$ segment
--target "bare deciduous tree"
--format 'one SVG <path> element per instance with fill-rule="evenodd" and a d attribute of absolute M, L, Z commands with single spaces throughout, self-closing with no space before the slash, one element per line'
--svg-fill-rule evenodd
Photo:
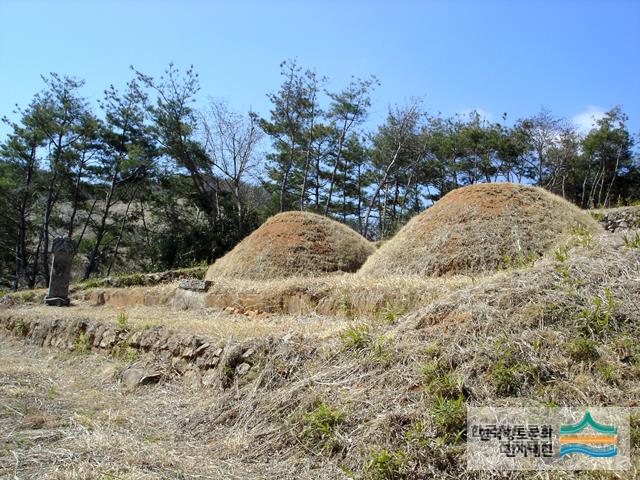
<path fill-rule="evenodd" d="M 378 150 L 382 153 L 383 159 L 380 169 L 378 180 L 373 187 L 373 191 L 364 218 L 363 235 L 367 237 L 371 213 L 381 191 L 385 189 L 385 197 L 384 204 L 386 209 L 386 196 L 389 177 L 398 166 L 398 162 L 403 151 L 415 135 L 416 128 L 423 115 L 419 102 L 415 101 L 408 106 L 390 111 L 386 124 L 382 126 L 377 136 Z"/>
<path fill-rule="evenodd" d="M 534 116 L 521 121 L 518 126 L 524 131 L 528 139 L 531 149 L 530 153 L 525 160 L 530 172 L 529 176 L 534 179 L 538 185 L 543 185 L 548 177 L 549 163 L 549 151 L 559 142 L 561 135 L 568 127 L 566 119 L 554 117 L 549 109 L 543 108 L 539 113 Z"/>
<path fill-rule="evenodd" d="M 259 128 L 257 117 L 251 113 L 246 117 L 229 109 L 224 102 L 211 101 L 208 107 L 201 115 L 201 124 L 204 146 L 210 161 L 210 172 L 213 177 L 219 174 L 233 196 L 237 212 L 238 231 L 243 231 L 246 211 L 246 204 L 245 191 L 246 179 L 258 165 L 257 148 L 263 136 L 263 131 Z"/>

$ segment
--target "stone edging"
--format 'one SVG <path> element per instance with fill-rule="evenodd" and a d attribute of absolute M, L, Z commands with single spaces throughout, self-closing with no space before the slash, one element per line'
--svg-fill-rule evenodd
<path fill-rule="evenodd" d="M 82 318 L 70 320 L 66 319 L 31 319 L 4 311 L 0 315 L 0 327 L 38 346 L 56 348 L 69 351 L 86 350 L 116 354 L 128 348 L 137 355 L 151 352 L 150 358 L 134 362 L 123 370 L 120 377 L 125 385 L 132 388 L 140 384 L 151 383 L 172 375 L 187 376 L 198 383 L 207 386 L 229 387 L 237 377 L 245 375 L 253 368 L 258 366 L 260 354 L 269 349 L 269 340 L 262 344 L 254 342 L 217 344 L 198 336 L 175 332 L 165 327 L 157 327 L 144 330 L 131 330 L 108 325 Z"/>

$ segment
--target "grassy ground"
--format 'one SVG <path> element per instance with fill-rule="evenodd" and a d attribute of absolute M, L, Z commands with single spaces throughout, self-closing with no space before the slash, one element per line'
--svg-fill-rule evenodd
<path fill-rule="evenodd" d="M 206 388 L 176 379 L 126 392 L 118 385 L 117 374 L 123 366 L 105 354 L 81 356 L 33 348 L 0 335 L 0 390 L 2 450 L 0 476 L 24 478 L 357 478 L 370 480 L 423 478 L 464 479 L 495 477 L 467 470 L 464 453 L 467 406 L 571 406 L 608 405 L 636 408 L 640 403 L 640 249 L 616 235 L 581 233 L 573 242 L 528 265 L 479 278 L 469 278 L 454 288 L 436 285 L 423 297 L 424 305 L 408 313 L 391 310 L 379 316 L 273 316 L 254 320 L 210 309 L 172 310 L 166 307 L 127 308 L 128 321 L 136 327 L 152 321 L 212 336 L 274 336 L 275 340 L 247 375 L 235 378 L 231 384 Z M 571 479 L 639 478 L 640 417 L 632 422 L 633 469 L 622 473 L 508 473 L 501 478 Z M 95 315 L 116 322 L 119 310 L 110 306 L 61 309 L 16 305 L 13 312 L 28 315 Z M 284 340 L 291 331 L 300 333 L 295 339 Z M 363 291 L 362 300 L 376 296 Z"/>
<path fill-rule="evenodd" d="M 279 336 L 289 332 L 316 337 L 320 339 L 335 335 L 347 325 L 344 320 L 336 317 L 316 315 L 274 315 L 257 318 L 251 318 L 245 315 L 227 313 L 218 309 L 205 309 L 173 310 L 164 306 L 117 307 L 108 305 L 98 307 L 79 302 L 74 307 L 54 309 L 41 305 L 21 305 L 11 310 L 16 314 L 26 318 L 60 318 L 64 319 L 85 318 L 107 324 L 117 324 L 119 316 L 125 314 L 128 325 L 134 329 L 144 329 L 157 326 L 166 326 L 176 331 L 200 335 L 213 340 L 246 340 L 263 338 L 272 335 Z"/>
<path fill-rule="evenodd" d="M 119 479 L 273 478 L 270 473 L 286 477 L 286 472 L 274 472 L 267 459 L 263 462 L 239 463 L 234 458 L 245 446 L 241 435 L 230 436 L 219 428 L 203 439 L 189 425 L 194 408 L 203 408 L 208 398 L 202 391 L 180 382 L 155 385 L 129 393 L 115 382 L 115 378 L 123 365 L 104 355 L 81 356 L 36 348 L 2 336 L 0 342 L 0 478 L 41 479 Z M 293 465 L 299 478 L 332 478 L 331 474 L 313 474 L 313 459 L 301 459 Z"/>

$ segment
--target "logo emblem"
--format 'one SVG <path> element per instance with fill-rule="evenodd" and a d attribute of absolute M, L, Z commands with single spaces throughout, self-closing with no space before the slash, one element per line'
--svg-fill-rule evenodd
<path fill-rule="evenodd" d="M 600 424 L 593 419 L 589 411 L 587 411 L 581 421 L 575 424 L 563 425 L 560 428 L 560 457 L 574 453 L 587 455 L 591 457 L 603 458 L 614 457 L 618 453 L 617 444 L 617 427 L 609 425 L 604 425 Z"/>

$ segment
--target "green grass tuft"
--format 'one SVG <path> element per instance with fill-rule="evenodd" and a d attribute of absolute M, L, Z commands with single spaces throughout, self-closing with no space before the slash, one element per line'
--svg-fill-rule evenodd
<path fill-rule="evenodd" d="M 579 337 L 565 344 L 565 352 L 570 358 L 576 362 L 592 362 L 597 360 L 600 356 L 596 347 L 596 343 L 589 338 Z"/>
<path fill-rule="evenodd" d="M 25 325 L 24 319 L 20 319 L 17 325 L 16 330 L 20 336 L 26 336 L 27 332 L 26 323 Z"/>
<path fill-rule="evenodd" d="M 120 329 L 127 329 L 128 327 L 128 314 L 125 312 L 120 312 L 117 317 L 116 320 L 116 326 Z"/>
<path fill-rule="evenodd" d="M 593 299 L 591 308 L 586 308 L 580 311 L 577 316 L 582 324 L 580 331 L 582 336 L 587 337 L 599 337 L 608 331 L 615 316 L 617 305 L 613 298 L 611 290 L 605 289 L 604 296 L 597 296 Z"/>
<path fill-rule="evenodd" d="M 340 339 L 344 350 L 360 350 L 364 349 L 370 345 L 372 339 L 369 330 L 365 324 L 354 324 L 340 333 Z"/>
<path fill-rule="evenodd" d="M 518 362 L 515 352 L 508 347 L 506 338 L 500 338 L 496 343 L 496 349 L 499 353 L 496 363 L 492 367 L 489 374 L 496 391 L 499 396 L 512 396 L 517 394 L 521 389 L 524 373 L 522 365 Z"/>
<path fill-rule="evenodd" d="M 496 364 L 492 367 L 490 374 L 493 383 L 497 394 L 500 396 L 511 396 L 516 394 L 519 392 L 521 385 L 521 369 L 519 365 L 510 365 L 508 360 L 500 358 Z"/>
<path fill-rule="evenodd" d="M 114 346 L 111 350 L 111 356 L 124 362 L 130 364 L 136 361 L 140 356 L 140 351 L 137 349 L 127 345 L 124 341 Z"/>
<path fill-rule="evenodd" d="M 83 355 L 90 353 L 91 349 L 91 343 L 88 336 L 84 333 L 80 333 L 76 339 L 74 343 L 74 351 L 76 354 Z"/>
<path fill-rule="evenodd" d="M 371 458 L 365 469 L 365 478 L 373 480 L 391 480 L 408 478 L 403 472 L 403 468 L 406 462 L 406 454 L 401 450 L 390 450 L 382 449 L 374 450 L 371 454 Z"/>
<path fill-rule="evenodd" d="M 406 309 L 402 307 L 388 303 L 387 304 L 384 309 L 379 312 L 379 316 L 381 320 L 388 324 L 395 324 L 400 317 L 406 313 Z"/>
<path fill-rule="evenodd" d="M 572 232 L 576 239 L 577 244 L 586 248 L 591 248 L 593 245 L 593 238 L 591 233 L 585 225 L 579 223 L 574 226 Z"/>
<path fill-rule="evenodd" d="M 626 234 L 623 238 L 625 245 L 629 248 L 636 249 L 640 248 L 640 233 L 636 232 L 634 236 L 632 237 L 627 237 Z"/>
<path fill-rule="evenodd" d="M 461 378 L 443 364 L 437 361 L 429 361 L 423 365 L 421 369 L 422 373 L 425 378 L 426 387 L 426 391 L 434 396 L 452 399 L 456 399 L 463 394 L 463 383 Z"/>
<path fill-rule="evenodd" d="M 344 422 L 345 414 L 341 411 L 321 402 L 310 412 L 304 415 L 302 420 L 303 426 L 301 433 L 301 437 L 303 441 L 308 447 L 331 452 L 335 451 L 339 445 L 336 439 L 336 433 L 340 425 Z"/>
<path fill-rule="evenodd" d="M 466 432 L 467 423 L 466 414 L 466 409 L 462 394 L 456 399 L 451 399 L 442 397 L 438 397 L 435 404 L 432 409 L 433 423 L 438 436 L 444 443 L 451 444 L 457 444 L 462 440 Z"/>
<path fill-rule="evenodd" d="M 568 253 L 569 249 L 568 246 L 564 245 L 554 251 L 554 256 L 556 260 L 560 262 L 564 262 L 568 260 L 569 256 Z"/>

